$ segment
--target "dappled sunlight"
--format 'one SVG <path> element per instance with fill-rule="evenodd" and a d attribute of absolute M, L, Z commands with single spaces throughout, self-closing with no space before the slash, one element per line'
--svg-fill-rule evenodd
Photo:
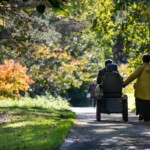
<path fill-rule="evenodd" d="M 74 150 L 78 149 L 79 147 L 79 150 L 86 150 L 86 149 L 90 150 L 94 150 L 103 149 L 101 150 L 109 149 L 114 150 L 119 149 L 134 149 L 134 150 L 146 148 L 150 148 L 149 138 L 150 136 L 150 130 L 149 128 L 150 122 L 144 123 L 146 122 L 139 122 L 138 120 L 138 116 L 135 115 L 135 113 L 129 113 L 129 121 L 127 122 L 122 121 L 122 115 L 121 113 L 117 114 L 102 114 L 102 121 L 96 121 L 96 113 L 95 115 L 96 110 L 94 108 L 90 108 L 86 107 L 87 108 L 72 108 L 72 110 L 76 112 L 78 116 L 77 120 L 76 121 L 75 127 L 71 132 L 67 139 L 65 141 L 65 149 L 67 144 L 69 145 L 69 149 Z M 59 148 L 61 149 L 59 150 L 65 150 L 63 149 Z"/>
<path fill-rule="evenodd" d="M 141 135 L 142 135 L 150 137 L 150 132 L 145 132 L 141 133 Z"/>
<path fill-rule="evenodd" d="M 47 109 L 47 103 L 44 104 L 43 102 L 38 104 L 38 107 L 32 107 L 35 106 L 33 100 L 32 103 L 28 103 L 28 101 L 22 100 L 24 101 L 19 101 L 18 102 L 18 103 L 22 105 L 17 105 L 17 102 L 12 101 L 7 106 L 7 100 L 5 104 L 6 105 L 2 105 L 0 113 L 0 122 L 1 120 L 0 129 L 1 134 L 0 137 L 0 149 L 11 149 L 9 148 L 16 149 L 23 149 L 34 150 L 32 149 L 40 150 L 44 148 L 45 149 L 56 149 L 58 146 L 66 136 L 73 124 L 74 119 L 76 115 L 64 107 L 62 106 L 63 109 L 57 110 L 59 109 L 55 109 L 52 107 L 48 107 Z M 63 101 L 62 104 L 63 106 Z"/>
<path fill-rule="evenodd" d="M 92 130 L 97 133 L 102 133 L 102 134 L 106 133 L 115 132 L 115 129 L 105 129 L 101 130 L 97 129 Z"/>
<path fill-rule="evenodd" d="M 24 127 L 31 124 L 31 122 L 29 121 L 22 121 L 20 122 L 21 121 L 18 122 L 5 125 L 5 128 L 11 127 L 12 128 L 20 127 Z"/>
<path fill-rule="evenodd" d="M 12 121 L 10 124 L 6 124 L 5 127 L 5 128 L 10 127 L 12 128 L 21 127 L 31 126 L 34 125 L 32 126 L 36 125 L 34 126 L 39 125 L 50 124 L 51 126 L 55 126 L 56 125 L 56 121 L 54 120 L 50 120 L 40 119 L 40 121 L 37 117 L 36 119 L 36 122 L 32 122 L 34 121 L 34 119 L 31 121 L 19 120 L 21 121 L 16 121 L 13 123 Z"/>
<path fill-rule="evenodd" d="M 134 93 L 127 93 L 128 97 L 128 108 L 129 112 L 134 112 L 135 110 L 135 100 Z"/>

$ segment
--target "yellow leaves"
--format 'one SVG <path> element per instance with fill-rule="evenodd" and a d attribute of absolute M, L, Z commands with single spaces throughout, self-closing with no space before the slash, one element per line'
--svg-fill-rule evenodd
<path fill-rule="evenodd" d="M 50 54 L 50 58 L 57 58 L 58 57 L 56 53 L 54 53 L 54 52 Z"/>
<path fill-rule="evenodd" d="M 60 60 L 61 63 L 61 60 L 66 60 L 64 61 L 69 60 L 71 60 L 71 57 L 69 53 L 65 51 L 61 51 L 63 50 L 59 48 L 54 51 L 50 53 L 49 57 L 52 58 L 56 58 Z M 65 48 L 64 50 L 66 50 Z"/>
<path fill-rule="evenodd" d="M 36 50 L 33 54 L 34 57 L 39 58 L 48 58 L 46 59 L 51 58 L 55 58 L 60 59 L 60 62 L 62 59 L 69 60 L 71 59 L 70 55 L 67 51 L 70 47 L 71 46 L 66 46 L 63 51 L 59 46 L 56 46 L 52 51 L 50 48 L 43 44 L 39 44 L 41 45 L 36 45 L 35 48 Z"/>
<path fill-rule="evenodd" d="M 27 14 L 28 14 L 33 10 L 30 8 L 22 8 L 23 11 Z"/>
<path fill-rule="evenodd" d="M 62 68 L 67 68 L 68 72 L 70 72 L 72 70 L 82 70 L 83 68 L 84 62 L 83 64 L 82 60 L 72 60 L 68 63 L 62 63 Z"/>
<path fill-rule="evenodd" d="M 133 5 L 134 10 L 135 9 L 137 8 L 137 4 L 135 2 Z"/>
<path fill-rule="evenodd" d="M 49 58 L 50 56 L 50 48 L 43 44 L 39 44 L 35 46 L 36 51 L 33 53 L 33 56 L 36 58 Z"/>
<path fill-rule="evenodd" d="M 4 20 L 0 18 L 0 25 L 4 25 Z"/>
<path fill-rule="evenodd" d="M 84 69 L 83 68 L 83 62 L 78 60 L 73 60 L 70 62 L 70 66 L 71 65 L 78 68 L 80 70 Z"/>
<path fill-rule="evenodd" d="M 70 45 L 69 45 L 65 47 L 64 50 L 68 50 L 70 47 Z"/>
<path fill-rule="evenodd" d="M 71 57 L 68 53 L 65 52 L 61 53 L 58 57 L 58 58 L 63 59 L 70 60 L 71 58 Z"/>
<path fill-rule="evenodd" d="M 108 24 L 108 26 L 114 26 L 114 25 L 113 21 L 109 21 Z"/>

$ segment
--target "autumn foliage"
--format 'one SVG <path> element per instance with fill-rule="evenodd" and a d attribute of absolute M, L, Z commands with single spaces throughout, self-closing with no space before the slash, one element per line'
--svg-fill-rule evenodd
<path fill-rule="evenodd" d="M 29 87 L 29 83 L 31 83 L 33 82 L 31 78 L 27 73 L 27 68 L 22 66 L 18 63 L 17 63 L 13 60 L 5 60 L 3 65 L 2 63 L 0 66 L 0 97 L 10 98 L 15 98 L 19 96 L 19 91 L 23 91 L 28 89 Z"/>

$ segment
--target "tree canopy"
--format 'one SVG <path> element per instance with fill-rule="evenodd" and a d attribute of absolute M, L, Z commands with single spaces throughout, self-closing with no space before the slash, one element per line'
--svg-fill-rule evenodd
<path fill-rule="evenodd" d="M 35 84 L 31 84 L 30 94 L 40 94 L 50 92 L 53 94 L 64 94 L 66 90 L 75 87 L 79 88 L 84 83 L 89 81 L 97 76 L 97 70 L 103 66 L 103 60 L 107 58 L 112 58 L 117 64 L 129 62 L 131 68 L 137 66 L 140 62 L 141 55 L 146 52 L 150 52 L 150 3 L 146 0 L 75 0 L 41 0 L 43 1 L 35 0 L 0 0 L 0 47 L 1 51 L 0 55 L 2 64 L 6 59 L 11 59 L 19 61 L 22 65 L 26 65 L 30 74 L 31 74 Z"/>

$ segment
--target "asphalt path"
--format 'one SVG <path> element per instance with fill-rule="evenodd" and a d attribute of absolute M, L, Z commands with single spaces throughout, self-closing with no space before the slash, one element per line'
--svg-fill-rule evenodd
<path fill-rule="evenodd" d="M 122 115 L 121 113 L 117 114 L 102 114 L 102 121 L 98 122 L 97 123 L 95 114 L 96 110 L 94 108 L 88 107 L 80 107 L 76 108 L 71 108 L 77 115 L 78 117 L 75 123 L 75 127 L 73 128 L 68 136 L 58 150 L 150 150 L 150 122 L 146 122 L 138 121 L 138 116 L 137 116 L 133 113 L 129 113 L 128 122 L 123 122 L 122 119 Z"/>

